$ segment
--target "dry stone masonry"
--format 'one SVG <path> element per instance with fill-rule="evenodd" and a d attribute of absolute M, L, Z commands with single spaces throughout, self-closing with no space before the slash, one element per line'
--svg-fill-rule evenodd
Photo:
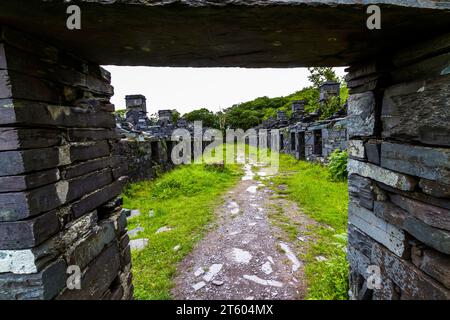
<path fill-rule="evenodd" d="M 413 47 L 401 50 L 391 59 L 350 67 L 347 79 L 351 92 L 348 104 L 349 159 L 349 236 L 348 257 L 350 264 L 350 294 L 352 299 L 450 299 L 450 151 L 449 146 L 450 112 L 450 61 L 448 57 L 450 50 L 450 36 L 446 35 Z M 373 265 L 380 268 L 374 273 Z"/>
<path fill-rule="evenodd" d="M 117 133 L 113 106 L 109 100 L 113 93 L 109 75 L 99 64 L 163 66 L 254 67 L 350 66 L 347 82 L 351 90 L 347 110 L 330 119 L 318 121 L 320 114 L 303 115 L 302 102 L 294 103 L 292 120 L 281 114 L 264 124 L 267 128 L 281 128 L 283 136 L 281 149 L 303 159 L 324 159 L 334 148 L 344 148 L 348 136 L 349 166 L 349 229 L 350 295 L 352 299 L 450 299 L 450 105 L 450 25 L 450 4 L 446 1 L 363 1 L 381 6 L 383 20 L 381 30 L 371 31 L 366 28 L 366 6 L 355 0 L 281 1 L 250 0 L 202 1 L 120 1 L 82 0 L 82 30 L 68 31 L 64 23 L 67 2 L 63 0 L 14 0 L 0 3 L 0 299 L 131 299 L 133 292 L 130 268 L 129 238 L 126 234 L 126 213 L 122 211 L 120 194 L 130 169 L 121 156 L 119 142 L 133 133 L 133 126 Z M 70 290 L 66 284 L 73 266 L 81 269 L 81 290 Z M 149 140 L 150 148 L 145 148 L 147 157 L 164 159 L 159 147 Z M 142 169 L 139 164 L 132 175 L 138 180 L 151 174 L 152 166 Z M 138 111 L 136 127 L 149 125 Z M 324 90 L 327 95 L 335 90 L 335 84 L 329 83 Z M 130 108 L 144 102 L 136 97 L 130 100 Z"/>
<path fill-rule="evenodd" d="M 0 299 L 128 299 L 132 297 L 130 253 L 126 231 L 126 219 L 121 210 L 121 190 L 126 180 L 118 158 L 112 154 L 118 138 L 115 131 L 114 106 L 108 102 L 113 93 L 109 73 L 96 64 L 86 61 L 30 36 L 7 27 L 1 27 L 0 35 Z M 67 286 L 69 266 L 77 266 L 81 272 L 81 290 L 70 290 Z"/>

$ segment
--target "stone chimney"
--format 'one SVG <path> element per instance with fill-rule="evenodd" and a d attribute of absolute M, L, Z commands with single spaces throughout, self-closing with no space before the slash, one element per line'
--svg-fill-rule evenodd
<path fill-rule="evenodd" d="M 333 96 L 335 96 L 339 97 L 340 95 L 340 83 L 339 83 L 335 81 L 327 81 L 323 83 L 322 83 L 319 88 L 320 92 L 320 97 L 319 102 L 321 103 L 325 101 L 329 98 Z"/>
<path fill-rule="evenodd" d="M 138 111 L 142 112 L 147 113 L 146 104 L 146 100 L 145 96 L 141 95 L 127 95 L 125 98 L 126 102 L 126 106 L 127 110 L 130 109 L 135 109 Z"/>

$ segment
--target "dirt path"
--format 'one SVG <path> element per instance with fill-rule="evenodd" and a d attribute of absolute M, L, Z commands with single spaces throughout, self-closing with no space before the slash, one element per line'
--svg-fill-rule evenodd
<path fill-rule="evenodd" d="M 294 203 L 282 197 L 274 196 L 273 190 L 265 185 L 268 171 L 257 164 L 253 166 L 246 164 L 245 175 L 237 186 L 224 197 L 225 204 L 217 208 L 217 223 L 205 237 L 179 265 L 172 294 L 175 299 L 213 300 L 220 299 L 245 299 L 249 300 L 272 299 L 303 299 L 305 292 L 305 283 L 303 271 L 303 263 L 297 257 L 301 256 L 302 247 L 289 242 L 282 236 L 283 232 L 274 221 L 273 217 L 291 217 L 298 229 L 298 239 L 305 241 L 306 226 L 314 222 L 302 214 Z M 263 182 L 254 179 L 255 172 L 262 177 Z"/>

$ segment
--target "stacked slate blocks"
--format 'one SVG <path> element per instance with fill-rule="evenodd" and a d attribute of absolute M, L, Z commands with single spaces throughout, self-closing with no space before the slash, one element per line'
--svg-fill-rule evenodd
<path fill-rule="evenodd" d="M 348 257 L 350 265 L 350 296 L 354 299 L 450 299 L 450 69 L 449 65 L 450 45 L 450 34 L 395 54 L 393 58 L 386 61 L 349 68 L 348 85 L 350 89 L 348 127 L 349 139 L 349 234 Z"/>
<path fill-rule="evenodd" d="M 126 217 L 121 211 L 121 191 L 126 179 L 123 175 L 119 157 L 113 155 L 114 146 L 118 139 L 115 130 L 114 106 L 109 102 L 113 92 L 109 73 L 97 65 L 68 54 L 33 37 L 3 26 L 0 33 L 0 299 L 132 299 L 130 251 L 126 231 Z M 81 290 L 72 290 L 67 287 L 67 279 L 72 275 L 70 266 L 81 269 Z"/>

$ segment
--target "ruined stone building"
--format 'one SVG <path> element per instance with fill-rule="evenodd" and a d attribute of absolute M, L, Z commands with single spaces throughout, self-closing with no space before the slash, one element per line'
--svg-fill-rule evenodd
<path fill-rule="evenodd" d="M 133 291 L 129 239 L 126 233 L 126 218 L 121 209 L 121 194 L 127 174 L 117 150 L 121 137 L 117 134 L 114 107 L 109 101 L 113 93 L 110 74 L 99 65 L 206 67 L 274 67 L 349 66 L 347 81 L 350 92 L 346 121 L 349 156 L 348 260 L 350 265 L 350 295 L 352 299 L 450 299 L 450 5 L 448 1 L 424 0 L 358 1 L 354 0 L 218 1 L 185 0 L 177 1 L 77 1 L 82 10 L 82 29 L 70 31 L 65 24 L 67 1 L 15 0 L 0 2 L 0 299 L 132 299 Z M 328 147 L 324 139 L 331 136 L 339 144 L 341 116 L 324 121 L 301 121 L 301 107 L 296 106 L 296 124 L 309 123 L 286 130 L 286 137 L 295 137 L 282 145 L 300 157 L 322 157 L 336 146 Z M 382 13 L 381 29 L 368 28 L 366 4 L 378 5 Z M 71 290 L 67 284 L 69 266 L 80 267 L 82 290 Z M 153 159 L 164 159 L 164 153 L 152 152 Z M 375 272 L 379 285 L 371 286 Z M 286 118 L 280 114 L 278 119 L 285 124 Z"/>

